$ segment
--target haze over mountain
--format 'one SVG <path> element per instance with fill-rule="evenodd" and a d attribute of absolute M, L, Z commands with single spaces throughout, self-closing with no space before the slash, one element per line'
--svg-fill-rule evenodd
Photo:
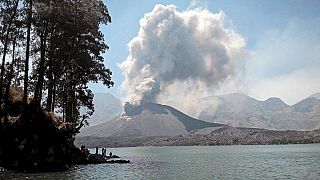
<path fill-rule="evenodd" d="M 122 110 L 122 108 L 120 100 L 109 93 L 95 93 L 93 103 L 94 101 L 94 105 L 95 111 L 91 117 L 90 116 L 89 123 L 91 125 L 93 125 L 110 120 L 120 114 Z"/>
<path fill-rule="evenodd" d="M 201 112 L 197 118 L 206 121 L 220 123 L 236 127 L 249 127 L 280 130 L 311 130 L 320 128 L 320 100 L 313 96 L 303 100 L 294 105 L 290 106 L 286 104 L 279 98 L 270 98 L 264 101 L 260 101 L 242 94 L 230 94 L 221 96 L 207 97 L 200 100 L 202 101 L 215 101 L 218 105 L 212 109 L 208 108 Z"/>
<path fill-rule="evenodd" d="M 120 136 L 172 136 L 186 133 L 196 129 L 200 129 L 210 127 L 220 127 L 224 125 L 214 123 L 210 123 L 192 118 L 181 112 L 169 106 L 151 103 L 149 103 L 134 107 L 126 111 L 126 114 L 122 114 L 111 120 L 94 126 L 90 126 L 82 129 L 79 135 L 80 136 L 111 137 Z"/>

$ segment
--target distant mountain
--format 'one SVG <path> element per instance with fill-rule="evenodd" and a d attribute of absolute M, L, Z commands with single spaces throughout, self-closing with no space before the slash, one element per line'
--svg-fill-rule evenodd
<path fill-rule="evenodd" d="M 169 106 L 157 104 L 149 103 L 134 107 L 126 112 L 126 115 L 120 115 L 113 119 L 109 121 L 96 125 L 87 127 L 82 129 L 79 136 L 110 137 L 131 136 L 172 136 L 186 133 L 196 129 L 200 129 L 208 127 L 220 127 L 225 125 L 215 123 L 211 123 L 195 119 Z"/>
<path fill-rule="evenodd" d="M 89 122 L 90 125 L 93 125 L 110 120 L 118 115 L 122 112 L 122 108 L 120 100 L 108 93 L 95 93 L 93 102 L 94 102 L 95 111 L 94 114 L 90 117 Z"/>
<path fill-rule="evenodd" d="M 104 146 L 110 147 L 133 146 L 185 145 L 215 145 L 248 144 L 275 144 L 298 143 L 320 143 L 320 100 L 314 97 L 310 97 L 301 101 L 294 105 L 290 106 L 284 103 L 281 99 L 273 97 L 264 101 L 260 101 L 242 94 L 227 94 L 229 95 L 215 96 L 202 98 L 199 107 L 203 104 L 214 104 L 213 108 L 200 108 L 205 110 L 199 114 L 199 120 L 188 116 L 170 106 L 150 103 L 137 106 L 125 107 L 125 112 L 110 120 L 99 124 L 83 128 L 77 137 L 75 143 L 78 145 L 85 145 L 89 147 Z M 301 131 L 303 130 L 314 130 L 312 131 Z"/>
<path fill-rule="evenodd" d="M 312 97 L 303 100 L 292 106 L 287 105 L 280 98 L 270 98 L 264 101 L 260 101 L 242 94 L 229 94 L 227 95 L 212 97 L 202 98 L 201 101 L 214 101 L 218 102 L 218 106 L 211 109 L 209 108 L 201 112 L 197 118 L 209 122 L 221 123 L 235 127 L 247 127 L 281 130 L 311 130 L 320 128 L 320 99 Z"/>

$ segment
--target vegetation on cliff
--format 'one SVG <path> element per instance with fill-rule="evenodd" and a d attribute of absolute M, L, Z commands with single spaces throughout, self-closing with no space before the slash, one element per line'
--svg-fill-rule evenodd
<path fill-rule="evenodd" d="M 68 164 L 82 163 L 86 158 L 84 155 L 79 149 L 75 147 L 73 143 L 74 139 L 73 137 L 74 133 L 72 127 L 68 126 L 68 124 L 62 122 L 60 118 L 51 113 L 44 110 L 32 102 L 25 106 L 20 105 L 23 102 L 16 102 L 15 105 L 23 108 L 16 109 L 10 109 L 16 113 L 19 111 L 20 117 L 8 117 L 6 123 L 0 127 L 0 139 L 1 143 L 0 150 L 0 165 L 8 169 L 27 171 L 45 171 L 62 170 L 66 168 Z"/>
<path fill-rule="evenodd" d="M 0 4 L 0 54 L 1 58 L 0 91 L 0 166 L 17 169 L 40 168 L 51 167 L 55 164 L 59 166 L 77 161 L 78 150 L 73 144 L 74 136 L 85 123 L 94 110 L 93 101 L 93 93 L 88 87 L 88 83 L 100 81 L 109 88 L 113 85 L 111 78 L 112 72 L 104 66 L 102 54 L 108 49 L 99 26 L 109 24 L 111 20 L 107 7 L 100 0 L 2 0 Z M 54 113 L 59 113 L 62 117 L 57 117 Z M 81 107 L 86 111 L 80 111 Z"/>

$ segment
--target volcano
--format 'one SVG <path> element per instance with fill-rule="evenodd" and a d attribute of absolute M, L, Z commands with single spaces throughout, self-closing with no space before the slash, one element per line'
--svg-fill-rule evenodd
<path fill-rule="evenodd" d="M 226 125 L 221 124 L 205 122 L 191 117 L 185 114 L 170 106 L 152 103 L 148 103 L 136 106 L 131 105 L 131 106 L 126 105 L 124 108 L 125 110 L 122 114 L 109 121 L 102 123 L 89 127 L 83 128 L 78 136 L 104 137 L 143 136 L 173 136 L 190 132 L 197 129 L 201 129 L 209 127 L 221 127 Z"/>

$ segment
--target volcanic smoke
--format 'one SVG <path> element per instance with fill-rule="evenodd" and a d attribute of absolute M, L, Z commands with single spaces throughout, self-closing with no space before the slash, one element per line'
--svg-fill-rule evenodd
<path fill-rule="evenodd" d="M 161 103 L 161 101 L 169 101 L 170 98 L 176 101 L 183 100 L 184 104 L 193 103 L 187 101 L 207 95 L 213 95 L 214 91 L 227 79 L 236 74 L 235 68 L 243 61 L 245 42 L 244 38 L 231 28 L 226 27 L 227 18 L 223 12 L 213 13 L 204 8 L 190 9 L 180 12 L 172 5 L 156 5 L 152 11 L 144 15 L 140 22 L 140 29 L 138 35 L 131 40 L 128 45 L 129 49 L 129 54 L 125 61 L 121 63 L 120 67 L 123 73 L 125 79 L 121 87 L 128 93 L 125 101 L 132 105 L 138 105 L 142 103 Z"/>

